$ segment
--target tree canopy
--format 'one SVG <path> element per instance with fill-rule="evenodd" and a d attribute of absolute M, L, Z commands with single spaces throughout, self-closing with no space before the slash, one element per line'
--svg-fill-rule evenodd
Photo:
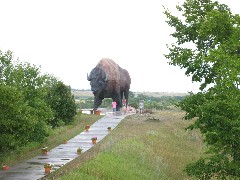
<path fill-rule="evenodd" d="M 31 142 L 42 142 L 48 135 L 51 127 L 59 125 L 61 121 L 69 123 L 72 121 L 76 113 L 76 107 L 74 98 L 71 94 L 71 88 L 65 85 L 54 77 L 47 74 L 42 75 L 39 68 L 28 63 L 21 63 L 13 60 L 13 54 L 10 50 L 4 53 L 0 49 L 0 129 L 1 133 L 0 140 L 0 152 L 2 153 L 19 148 Z"/>
<path fill-rule="evenodd" d="M 216 1 L 206 0 L 186 0 L 182 5 L 176 6 L 177 10 L 181 13 L 181 17 L 173 16 L 169 10 L 165 9 L 164 14 L 166 15 L 168 24 L 176 30 L 170 35 L 177 39 L 175 43 L 168 45 L 169 53 L 165 55 L 171 65 L 178 66 L 185 69 L 185 74 L 192 77 L 192 81 L 201 83 L 198 94 L 191 93 L 191 95 L 178 104 L 181 109 L 186 111 L 185 119 L 188 120 L 196 119 L 188 129 L 199 129 L 204 137 L 204 140 L 208 148 L 207 155 L 203 157 L 196 162 L 188 165 L 186 168 L 187 174 L 203 179 L 209 179 L 212 177 L 227 178 L 236 178 L 240 176 L 240 135 L 240 92 L 239 88 L 240 80 L 240 16 L 237 14 L 232 14 L 227 5 L 221 4 Z"/>

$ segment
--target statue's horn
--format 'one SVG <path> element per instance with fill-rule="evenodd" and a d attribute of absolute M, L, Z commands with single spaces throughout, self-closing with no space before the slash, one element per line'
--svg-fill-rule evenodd
<path fill-rule="evenodd" d="M 88 75 L 88 72 L 87 74 L 87 80 L 90 81 L 90 79 Z"/>

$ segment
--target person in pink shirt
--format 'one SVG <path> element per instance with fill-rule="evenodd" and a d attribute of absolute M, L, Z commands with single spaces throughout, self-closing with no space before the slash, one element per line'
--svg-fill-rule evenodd
<path fill-rule="evenodd" d="M 124 106 L 126 106 L 126 99 L 124 99 L 123 107 Z"/>
<path fill-rule="evenodd" d="M 116 108 L 117 104 L 114 100 L 112 103 L 113 112 L 115 113 L 116 112 Z"/>

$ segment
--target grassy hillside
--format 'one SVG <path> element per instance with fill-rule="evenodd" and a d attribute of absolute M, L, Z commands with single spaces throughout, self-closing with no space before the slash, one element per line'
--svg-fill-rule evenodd
<path fill-rule="evenodd" d="M 184 129 L 189 123 L 189 122 L 182 120 L 183 112 L 177 111 L 161 111 L 151 115 L 135 115 L 129 116 L 122 121 L 119 126 L 115 129 L 103 140 L 88 151 L 82 154 L 77 158 L 63 167 L 49 175 L 46 179 L 114 179 L 175 179 L 190 179 L 183 170 L 186 165 L 187 164 L 197 159 L 202 155 L 204 147 L 200 134 L 196 131 L 185 131 Z"/>
<path fill-rule="evenodd" d="M 188 93 L 184 93 L 172 92 L 134 92 L 135 95 L 139 95 L 140 94 L 152 97 L 156 97 L 169 96 L 184 96 L 188 95 Z M 74 90 L 76 89 L 72 90 L 73 95 L 76 97 L 93 97 L 93 95 L 92 91 L 88 90 Z"/>
<path fill-rule="evenodd" d="M 74 96 L 85 97 L 93 97 L 93 95 L 92 91 L 88 90 L 78 90 L 72 89 L 72 92 Z"/>
<path fill-rule="evenodd" d="M 173 96 L 171 97 L 176 96 L 184 96 L 189 95 L 188 93 L 184 93 L 172 92 L 134 92 L 135 95 L 139 95 L 140 94 L 151 97 L 151 96 L 154 97 L 170 96 Z"/>

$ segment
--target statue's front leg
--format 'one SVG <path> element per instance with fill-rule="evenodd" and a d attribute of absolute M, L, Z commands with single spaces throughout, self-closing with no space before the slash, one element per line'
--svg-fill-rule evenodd
<path fill-rule="evenodd" d="M 122 106 L 122 104 L 120 92 L 117 96 L 116 100 L 117 104 L 116 111 L 120 111 L 120 109 Z"/>
<path fill-rule="evenodd" d="M 102 101 L 103 100 L 96 97 L 94 99 L 94 108 L 93 109 L 94 111 L 98 109 L 97 108 L 101 105 Z"/>

